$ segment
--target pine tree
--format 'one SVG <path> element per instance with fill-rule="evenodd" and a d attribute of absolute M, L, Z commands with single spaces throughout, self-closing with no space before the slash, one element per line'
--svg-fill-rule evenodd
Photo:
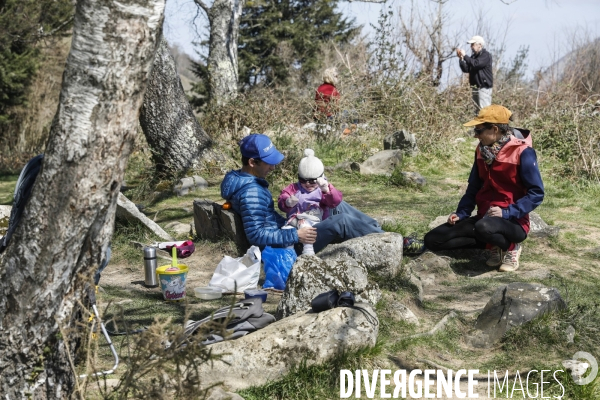
<path fill-rule="evenodd" d="M 301 77 L 305 78 L 320 67 L 319 49 L 324 42 L 332 41 L 338 43 L 347 43 L 359 32 L 360 28 L 354 25 L 354 19 L 349 20 L 336 10 L 337 0 L 249 0 L 243 11 L 240 26 L 239 52 L 240 84 L 247 88 L 260 83 L 267 84 L 285 84 L 290 76 L 290 69 L 299 70 Z"/>
<path fill-rule="evenodd" d="M 0 124 L 8 122 L 10 107 L 24 103 L 27 89 L 40 63 L 40 52 L 35 43 L 54 34 L 58 31 L 67 27 L 72 18 L 73 6 L 70 0 L 41 1 L 37 0 L 0 0 Z"/>

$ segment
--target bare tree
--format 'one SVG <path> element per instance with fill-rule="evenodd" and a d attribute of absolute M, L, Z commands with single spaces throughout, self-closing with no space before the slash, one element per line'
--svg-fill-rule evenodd
<path fill-rule="evenodd" d="M 240 21 L 244 0 L 215 0 L 210 8 L 203 0 L 193 0 L 206 14 L 210 25 L 209 49 L 207 61 L 209 85 L 209 100 L 221 104 L 226 103 L 237 96 L 238 90 L 238 54 L 237 50 Z"/>
<path fill-rule="evenodd" d="M 423 17 L 418 9 L 415 8 L 415 4 L 413 0 L 407 17 L 406 19 L 400 10 L 400 35 L 402 43 L 413 56 L 419 67 L 421 74 L 429 78 L 434 86 L 438 86 L 440 84 L 443 72 L 443 63 L 454 56 L 454 51 L 455 47 L 445 31 L 448 21 L 448 14 L 442 9 L 449 0 L 431 0 L 436 6 L 435 12 L 430 13 L 427 17 Z"/>
<path fill-rule="evenodd" d="M 201 161 L 201 154 L 211 146 L 211 139 L 199 124 L 187 99 L 177 72 L 175 62 L 169 51 L 168 44 L 163 37 L 156 52 L 153 69 L 145 96 L 140 115 L 140 123 L 149 145 L 153 151 L 153 158 L 159 177 L 178 175 L 192 168 L 198 168 Z"/>
<path fill-rule="evenodd" d="M 139 1 L 129 0 L 79 0 L 76 7 L 71 50 L 66 64 L 58 109 L 53 122 L 42 168 L 21 221 L 0 263 L 0 392 L 5 399 L 19 399 L 27 397 L 53 399 L 70 398 L 77 385 L 71 354 L 77 337 L 76 316 L 79 304 L 112 234 L 116 202 L 128 157 L 131 151 L 138 121 L 138 116 L 163 20 L 164 0 Z"/>

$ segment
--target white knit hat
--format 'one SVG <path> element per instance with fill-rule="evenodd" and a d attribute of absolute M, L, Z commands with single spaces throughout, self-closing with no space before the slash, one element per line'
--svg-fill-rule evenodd
<path fill-rule="evenodd" d="M 320 159 L 314 156 L 314 150 L 310 149 L 305 149 L 304 152 L 305 157 L 300 160 L 298 168 L 298 177 L 305 179 L 314 179 L 318 178 L 322 176 L 324 172 L 324 166 Z"/>

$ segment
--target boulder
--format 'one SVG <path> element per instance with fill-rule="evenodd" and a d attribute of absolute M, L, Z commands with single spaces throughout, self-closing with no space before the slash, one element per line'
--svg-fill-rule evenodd
<path fill-rule="evenodd" d="M 407 266 L 413 274 L 417 275 L 423 286 L 429 286 L 434 285 L 436 281 L 453 281 L 457 279 L 456 275 L 450 266 L 450 261 L 431 252 L 427 251 L 418 258 L 410 261 Z"/>
<path fill-rule="evenodd" d="M 222 204 L 203 199 L 197 199 L 193 201 L 194 219 L 194 226 L 198 237 L 202 239 L 215 241 L 224 238 L 231 240 L 235 243 L 239 255 L 244 255 L 250 246 L 245 234 L 241 217 L 232 210 L 226 210 L 222 208 Z"/>
<path fill-rule="evenodd" d="M 203 190 L 208 188 L 208 184 L 206 180 L 199 176 L 195 175 L 191 177 L 187 177 L 180 179 L 178 183 L 174 186 L 173 191 L 178 196 L 183 196 L 188 194 L 191 192 L 199 190 Z"/>
<path fill-rule="evenodd" d="M 401 172 L 404 182 L 409 185 L 420 186 L 424 186 L 426 183 L 426 179 L 420 174 L 416 172 Z"/>
<path fill-rule="evenodd" d="M 384 150 L 401 150 L 405 154 L 412 156 L 416 155 L 419 151 L 417 146 L 416 139 L 415 135 L 408 132 L 408 131 L 401 130 L 389 135 L 384 138 Z"/>
<path fill-rule="evenodd" d="M 376 153 L 365 161 L 360 166 L 360 173 L 363 175 L 390 175 L 398 165 L 400 165 L 402 161 L 402 150 L 385 150 Z"/>
<path fill-rule="evenodd" d="M 158 224 L 151 220 L 138 210 L 137 206 L 121 193 L 119 193 L 117 201 L 116 218 L 132 222 L 140 222 L 160 238 L 169 241 L 175 240 L 158 225 Z"/>
<path fill-rule="evenodd" d="M 355 308 L 340 307 L 319 313 L 305 312 L 277 321 L 258 331 L 235 340 L 217 343 L 210 346 L 212 354 L 221 356 L 221 360 L 200 364 L 198 373 L 202 378 L 203 387 L 222 382 L 230 390 L 239 390 L 254 386 L 258 386 L 279 379 L 289 372 L 291 367 L 305 360 L 308 366 L 322 363 L 338 355 L 342 352 L 365 346 L 375 346 L 378 333 L 378 320 L 373 308 L 367 304 L 356 304 Z"/>
<path fill-rule="evenodd" d="M 349 161 L 345 161 L 334 166 L 333 169 L 335 170 L 339 170 L 344 171 L 350 173 L 354 171 L 360 171 L 360 164 L 353 162 Z"/>
<path fill-rule="evenodd" d="M 492 296 L 477 319 L 474 333 L 468 338 L 468 342 L 474 347 L 485 348 L 493 346 L 507 331 L 513 327 L 522 325 L 547 312 L 567 308 L 557 289 L 533 283 L 514 282 L 498 288 Z"/>
<path fill-rule="evenodd" d="M 321 251 L 317 254 L 321 259 L 335 261 L 344 259 L 349 257 L 359 262 L 366 268 L 368 272 L 387 277 L 393 277 L 398 273 L 402 265 L 403 249 L 403 238 L 401 234 L 393 232 L 387 232 L 380 234 L 372 234 L 357 238 L 351 239 L 339 244 L 328 245 Z"/>
<path fill-rule="evenodd" d="M 324 260 L 314 256 L 299 256 L 288 277 L 286 288 L 279 303 L 275 316 L 279 319 L 311 309 L 311 300 L 320 294 L 335 289 L 342 291 L 349 291 L 354 294 L 357 302 L 366 302 L 374 305 L 381 299 L 381 293 L 377 284 L 368 282 L 367 269 L 360 263 L 348 256 L 333 260 Z"/>
<path fill-rule="evenodd" d="M 433 221 L 429 223 L 428 227 L 430 230 L 434 229 L 439 226 L 447 222 L 448 218 L 447 214 L 446 216 L 440 216 L 436 217 Z"/>
<path fill-rule="evenodd" d="M 390 294 L 383 294 L 383 300 L 385 303 L 385 307 L 379 312 L 395 321 L 404 321 L 411 324 L 419 325 L 419 321 L 417 317 L 407 306 L 396 300 L 394 293 Z"/>
<path fill-rule="evenodd" d="M 540 237 L 540 238 L 558 235 L 560 228 L 556 226 L 550 226 L 542 219 L 540 215 L 535 212 L 532 212 L 529 214 L 530 218 L 530 230 L 529 235 L 532 237 Z"/>

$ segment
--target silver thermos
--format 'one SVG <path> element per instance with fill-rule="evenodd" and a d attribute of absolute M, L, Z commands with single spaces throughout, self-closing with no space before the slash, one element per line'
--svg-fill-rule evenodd
<path fill-rule="evenodd" d="M 144 265 L 145 279 L 144 281 L 145 285 L 151 287 L 158 286 L 158 282 L 156 274 L 157 262 L 156 253 L 156 249 L 152 247 L 144 247 L 143 251 L 144 253 Z"/>

